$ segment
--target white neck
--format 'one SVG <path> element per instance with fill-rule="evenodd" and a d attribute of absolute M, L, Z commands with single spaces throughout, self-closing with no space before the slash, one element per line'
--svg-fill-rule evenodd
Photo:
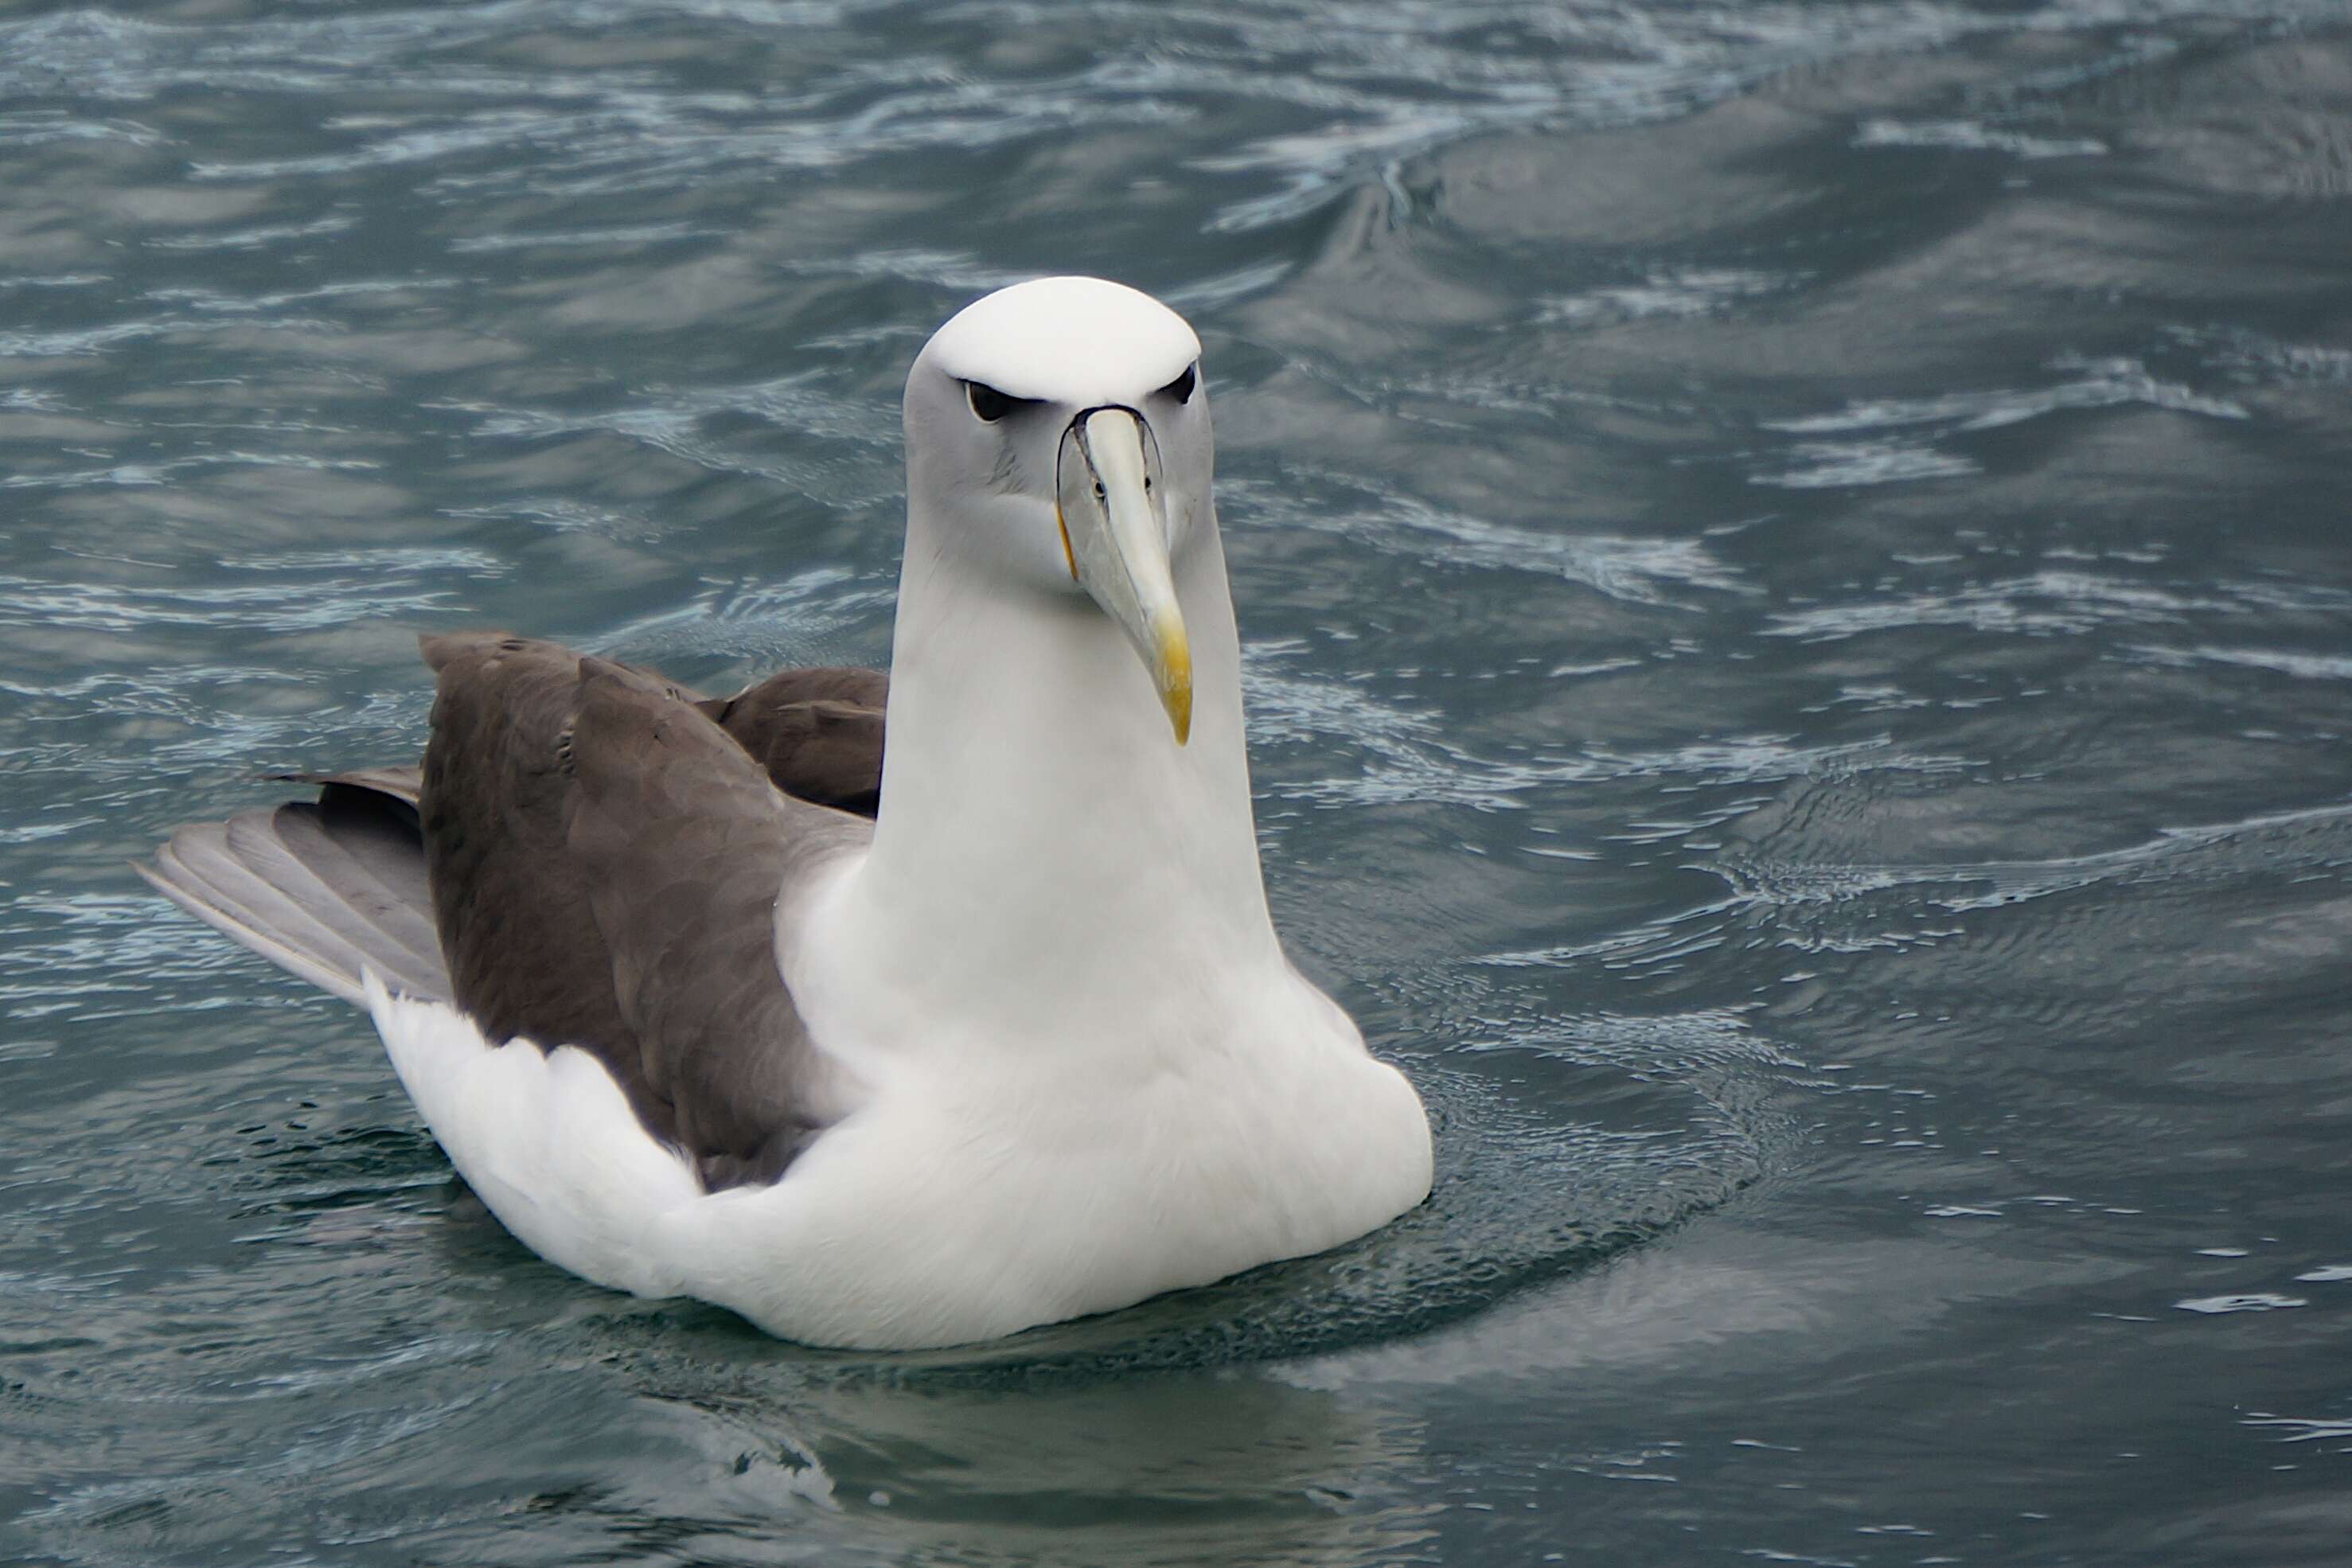
<path fill-rule="evenodd" d="M 1265 902 L 1251 807 L 1233 607 L 1213 513 L 1172 566 L 1193 657 L 1194 704 L 1190 744 L 1177 745 L 1149 675 L 1116 625 L 1086 597 L 1012 593 L 972 578 L 938 543 L 937 521 L 913 512 L 900 587 L 878 827 L 843 910 L 869 956 L 887 947 L 898 985 L 1024 1028 L 1051 1032 L 1169 1004 L 1194 1006 L 1209 975 L 1283 964 Z M 1055 976 L 1045 995 L 1014 980 L 1044 967 Z"/>

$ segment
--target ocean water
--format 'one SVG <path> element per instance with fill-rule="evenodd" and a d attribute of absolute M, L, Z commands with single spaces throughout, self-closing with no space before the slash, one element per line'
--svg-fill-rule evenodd
<path fill-rule="evenodd" d="M 523 0 L 401 6 L 195 0 L 134 10 L 16 7 L 0 34 L 0 1560 L 58 1563 L 2341 1564 L 2352 1542 L 2352 28 L 2339 5 L 2182 3 L 909 4 Z M 263 773 L 409 758 L 429 701 L 418 630 L 501 624 L 720 685 L 795 660 L 887 660 L 901 509 L 898 389 L 930 328 L 986 288 L 1049 270 L 1115 275 L 1177 303 L 1206 341 L 1270 890 L 1294 952 L 1419 1084 L 1437 1120 L 1441 1180 L 1430 1205 L 1360 1245 L 1117 1314 L 960 1352 L 859 1357 L 776 1343 L 718 1310 L 606 1294 L 535 1260 L 459 1184 L 402 1097 L 364 1020 L 175 914 L 125 869 L 174 825 L 271 799 Z"/>

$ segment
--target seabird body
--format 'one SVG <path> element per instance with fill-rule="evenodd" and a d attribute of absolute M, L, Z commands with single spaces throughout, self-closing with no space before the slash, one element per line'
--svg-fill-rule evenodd
<path fill-rule="evenodd" d="M 412 935 L 400 966 L 306 952 L 282 911 L 231 887 L 209 839 L 174 840 L 154 878 L 183 906 L 367 1006 L 425 1121 L 491 1211 L 540 1255 L 593 1281 L 645 1295 L 693 1294 L 804 1342 L 898 1348 L 971 1341 L 1102 1310 L 1353 1239 L 1418 1204 L 1430 1187 L 1429 1127 L 1414 1090 L 1286 959 L 1267 912 L 1251 814 L 1236 634 L 1210 486 L 1211 436 L 1194 335 L 1164 306 L 1114 284 L 1063 278 L 1001 290 L 951 320 L 919 354 L 908 384 L 908 518 L 876 820 L 809 802 L 805 735 L 761 754 L 733 713 L 634 672 L 515 640 L 453 639 L 430 648 L 443 683 L 415 813 L 449 983 L 436 987 Z M 518 924 L 557 932 L 572 921 L 581 984 L 502 971 Z M 793 731 L 857 743 L 858 703 L 800 702 Z M 550 716 L 517 721 L 525 690 Z"/>

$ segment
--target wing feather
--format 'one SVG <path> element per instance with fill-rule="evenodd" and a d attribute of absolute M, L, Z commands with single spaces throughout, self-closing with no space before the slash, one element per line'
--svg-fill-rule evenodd
<path fill-rule="evenodd" d="M 604 1061 L 650 1131 L 693 1154 L 711 1184 L 772 1179 L 838 1109 L 831 1065 L 810 1038 L 773 960 L 774 910 L 824 858 L 866 837 L 863 820 L 793 798 L 686 691 L 646 672 L 521 638 L 480 637 L 459 647 L 428 647 L 440 680 L 420 803 L 435 905 L 459 1003 L 491 1037 L 579 1046 Z"/>
<path fill-rule="evenodd" d="M 835 1067 L 810 1038 L 773 961 L 774 910 L 828 858 L 867 838 L 878 795 L 887 679 L 869 669 L 786 670 L 730 699 L 708 699 L 646 671 L 500 633 L 464 633 L 423 639 L 438 687 L 425 763 L 286 777 L 320 786 L 319 797 L 180 829 L 140 873 L 174 903 L 313 984 L 364 1006 L 363 973 L 373 970 L 396 992 L 456 1003 L 490 1041 L 577 1047 L 600 1060 L 649 1133 L 691 1155 L 709 1188 L 772 1180 L 843 1106 Z"/>

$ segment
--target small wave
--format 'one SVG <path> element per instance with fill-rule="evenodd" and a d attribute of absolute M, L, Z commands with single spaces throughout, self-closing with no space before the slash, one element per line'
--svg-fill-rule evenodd
<path fill-rule="evenodd" d="M 1343 535 L 1349 542 L 1424 563 L 1557 576 L 1630 604 L 1673 605 L 1672 587 L 1728 593 L 1753 592 L 1736 568 L 1720 558 L 1704 540 L 1561 531 L 1547 532 L 1481 518 L 1392 491 L 1366 492 L 1358 479 L 1334 472 L 1300 468 L 1294 474 L 1327 489 L 1356 491 L 1354 506 L 1324 504 L 1335 498 L 1319 492 L 1311 506 L 1285 488 L 1241 478 L 1220 481 L 1221 510 L 1243 521 Z"/>

